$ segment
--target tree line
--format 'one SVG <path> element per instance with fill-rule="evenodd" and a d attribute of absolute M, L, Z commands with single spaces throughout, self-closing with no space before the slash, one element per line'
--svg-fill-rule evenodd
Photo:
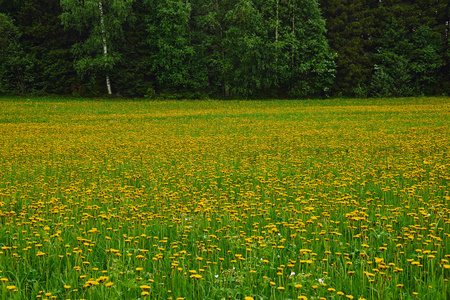
<path fill-rule="evenodd" d="M 129 97 L 168 98 L 236 98 L 285 97 L 290 98 L 340 96 L 376 97 L 450 94 L 450 48 L 449 39 L 450 3 L 440 0 L 400 1 L 396 0 L 56 0 L 0 0 L 0 94 L 63 94 L 86 95 L 115 94 Z"/>

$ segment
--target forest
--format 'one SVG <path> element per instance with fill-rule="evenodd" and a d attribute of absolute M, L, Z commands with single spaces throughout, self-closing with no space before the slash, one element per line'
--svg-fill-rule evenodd
<path fill-rule="evenodd" d="M 116 96 L 174 99 L 202 99 L 340 97 L 388 97 L 450 94 L 450 54 L 449 35 L 450 5 L 448 1 L 440 0 L 401 1 L 395 0 L 140 0 L 0 0 L 0 95 L 54 95 L 97 96 L 109 94 Z"/>

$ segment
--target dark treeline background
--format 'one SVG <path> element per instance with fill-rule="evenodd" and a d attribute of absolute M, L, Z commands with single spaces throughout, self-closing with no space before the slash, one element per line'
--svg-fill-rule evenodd
<path fill-rule="evenodd" d="M 393 0 L 92 0 L 0 0 L 0 94 L 53 94 L 98 95 L 107 93 L 105 77 L 110 79 L 113 93 L 129 97 L 168 98 L 307 97 L 345 96 L 374 97 L 450 94 L 450 52 L 449 35 L 450 5 L 448 1 L 436 0 L 403 1 Z M 103 12 L 100 18 L 99 1 Z M 103 52 L 107 44 L 108 53 Z"/>

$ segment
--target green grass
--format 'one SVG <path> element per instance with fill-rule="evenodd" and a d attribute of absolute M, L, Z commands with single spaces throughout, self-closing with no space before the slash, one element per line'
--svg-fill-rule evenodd
<path fill-rule="evenodd" d="M 242 299 L 249 297 L 256 299 L 350 299 L 449 299 L 450 268 L 449 149 L 450 98 L 436 98 L 233 101 L 122 101 L 45 98 L 0 98 L 0 276 L 3 281 L 0 299 Z"/>

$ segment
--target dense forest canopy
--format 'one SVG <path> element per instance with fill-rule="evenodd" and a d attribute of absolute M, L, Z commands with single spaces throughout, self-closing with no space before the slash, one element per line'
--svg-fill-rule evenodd
<path fill-rule="evenodd" d="M 0 0 L 0 94 L 59 94 L 96 95 L 110 93 L 131 97 L 197 98 L 280 97 L 370 96 L 450 95 L 450 65 L 449 25 L 450 3 L 442 0 L 401 1 L 389 0 L 179 0 Z"/>

